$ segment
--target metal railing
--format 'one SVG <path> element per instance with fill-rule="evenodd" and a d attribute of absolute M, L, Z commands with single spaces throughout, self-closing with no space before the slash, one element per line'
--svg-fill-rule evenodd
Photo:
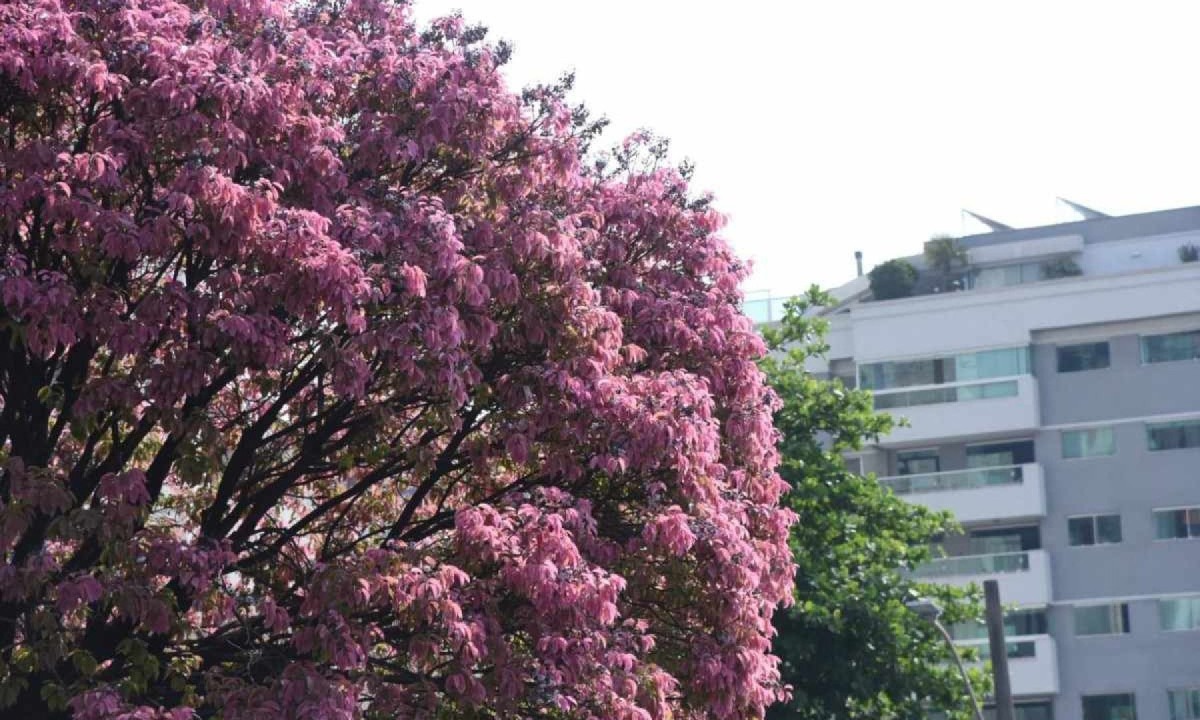
<path fill-rule="evenodd" d="M 1010 573 L 1028 571 L 1030 567 L 1029 552 L 1021 552 L 980 555 L 956 556 L 936 559 L 915 569 L 913 573 L 914 577 L 934 577 Z"/>
<path fill-rule="evenodd" d="M 879 482 L 889 488 L 898 495 L 974 489 L 986 487 L 1020 484 L 1024 481 L 1024 471 L 1022 465 L 1000 466 L 976 468 L 958 471 L 950 471 L 880 478 Z"/>

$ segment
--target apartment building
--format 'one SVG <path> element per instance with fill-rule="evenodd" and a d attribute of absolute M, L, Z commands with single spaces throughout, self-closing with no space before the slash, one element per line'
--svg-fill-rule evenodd
<path fill-rule="evenodd" d="M 964 527 L 963 535 L 945 539 L 945 556 L 919 571 L 936 582 L 968 583 L 996 577 L 1007 605 L 1008 656 L 1019 717 L 1028 720 L 1200 720 L 1200 262 L 1194 262 L 1200 242 L 1200 206 L 1118 217 L 1087 210 L 1082 221 L 1035 228 L 1007 229 L 959 238 L 967 266 L 942 276 L 925 267 L 921 255 L 910 259 L 922 272 L 912 296 L 878 302 L 862 275 L 836 291 L 837 306 L 823 310 L 831 322 L 830 354 L 811 369 L 874 391 L 876 407 L 909 421 L 849 461 L 911 502 L 952 511 Z M 778 318 L 779 299 L 748 300 L 746 311 L 764 323 Z M 983 628 L 953 628 L 957 641 L 987 646 Z"/>

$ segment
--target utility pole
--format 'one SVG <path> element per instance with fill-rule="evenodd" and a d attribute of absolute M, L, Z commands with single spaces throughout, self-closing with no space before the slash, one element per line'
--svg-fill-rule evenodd
<path fill-rule="evenodd" d="M 984 580 L 985 612 L 993 674 L 996 720 L 1014 720 L 1014 708 L 1008 667 L 1002 607 L 1000 601 L 998 580 Z"/>

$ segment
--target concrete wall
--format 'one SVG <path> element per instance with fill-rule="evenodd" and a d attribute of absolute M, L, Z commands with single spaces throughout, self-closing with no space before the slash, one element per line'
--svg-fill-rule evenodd
<path fill-rule="evenodd" d="M 1200 411 L 1200 362 L 1183 361 L 1142 365 L 1139 337 L 1135 334 L 1109 338 L 1110 368 L 1069 373 L 1058 373 L 1056 369 L 1057 344 L 1034 345 L 1033 362 L 1035 375 L 1039 380 L 1042 423 L 1050 426 L 1062 424 Z M 1200 287 L 1196 303 L 1200 307 Z"/>
<path fill-rule="evenodd" d="M 1060 690 L 1055 699 L 1055 720 L 1082 720 L 1082 695 L 1134 692 L 1137 716 L 1141 720 L 1164 720 L 1168 719 L 1167 690 L 1197 687 L 1200 683 L 1200 631 L 1167 633 L 1159 630 L 1157 603 L 1151 599 L 1130 602 L 1130 633 L 1125 635 L 1074 637 L 1072 608 L 1060 605 L 1053 608 L 1050 616 L 1051 630 L 1055 637 L 1059 661 Z"/>
<path fill-rule="evenodd" d="M 1036 453 L 1045 473 L 1048 513 L 1042 525 L 1042 543 L 1054 558 L 1051 568 L 1055 600 L 1050 619 L 1060 662 L 1060 691 L 1055 701 L 1055 720 L 1080 720 L 1082 695 L 1135 692 L 1139 719 L 1167 718 L 1167 690 L 1200 686 L 1200 632 L 1167 633 L 1160 631 L 1156 595 L 1200 592 L 1200 540 L 1155 541 L 1153 509 L 1200 503 L 1200 449 L 1148 451 L 1143 416 L 1200 411 L 1200 364 L 1184 362 L 1141 365 L 1138 336 L 1122 335 L 1110 339 L 1110 368 L 1073 373 L 1056 373 L 1055 344 L 1034 345 L 1034 369 L 1039 382 L 1044 427 L 1036 437 Z M 1117 636 L 1075 637 L 1072 604 L 1084 600 L 1129 601 L 1131 633 Z M 1061 444 L 1061 425 L 1113 420 L 1116 453 L 1112 456 L 1064 460 Z M 1068 546 L 1068 517 L 1078 515 L 1120 513 L 1123 542 L 1086 547 Z"/>

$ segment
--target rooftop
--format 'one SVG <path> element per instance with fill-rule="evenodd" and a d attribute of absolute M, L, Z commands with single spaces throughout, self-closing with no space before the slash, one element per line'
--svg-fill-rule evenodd
<path fill-rule="evenodd" d="M 1184 258 L 1184 245 L 1200 245 L 1200 236 L 1193 241 L 1170 237 L 1185 233 L 1200 233 L 1200 205 L 1119 216 L 1110 216 L 1063 200 L 1085 217 L 1081 220 L 1013 230 L 992 220 L 987 223 L 1001 229 L 954 238 L 954 242 L 964 251 L 967 262 L 946 274 L 932 269 L 923 254 L 899 258 L 911 264 L 917 272 L 917 280 L 912 286 L 888 300 L 1048 281 L 1081 275 L 1110 275 L 1165 267 L 1191 261 Z M 782 318 L 784 303 L 792 296 L 761 292 L 748 293 L 743 305 L 744 311 L 757 323 L 774 323 Z M 829 291 L 838 303 L 824 312 L 833 312 L 856 304 L 875 300 L 868 277 L 861 276 Z M 1102 244 L 1140 238 L 1151 239 L 1155 245 L 1144 258 L 1142 251 L 1136 251 L 1127 259 L 1111 251 L 1099 251 Z M 1085 246 L 1097 248 L 1085 253 Z"/>

